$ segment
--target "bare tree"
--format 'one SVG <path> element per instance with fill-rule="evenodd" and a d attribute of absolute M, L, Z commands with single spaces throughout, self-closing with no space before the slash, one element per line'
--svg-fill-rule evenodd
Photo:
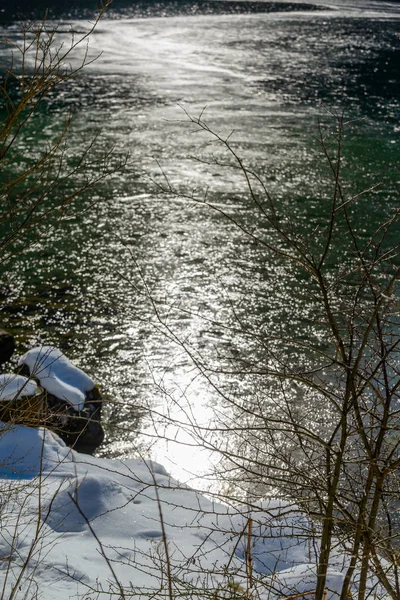
<path fill-rule="evenodd" d="M 196 441 L 224 458 L 219 477 L 228 479 L 231 472 L 233 486 L 266 494 L 270 489 L 278 496 L 294 500 L 313 520 L 318 541 L 315 600 L 325 598 L 330 559 L 340 548 L 351 557 L 347 565 L 340 598 L 346 600 L 357 588 L 357 600 L 364 600 L 371 592 L 369 581 L 374 576 L 388 596 L 395 599 L 400 597 L 398 565 L 400 533 L 398 515 L 400 446 L 398 434 L 399 400 L 399 307 L 398 300 L 400 207 L 391 203 L 382 203 L 381 219 L 369 237 L 359 224 L 360 214 L 368 210 L 382 181 L 353 194 L 347 190 L 342 174 L 345 135 L 351 125 L 341 114 L 334 115 L 337 130 L 332 134 L 319 130 L 318 143 L 323 162 L 328 167 L 330 192 L 324 201 L 323 218 L 306 228 L 292 218 L 285 203 L 274 199 L 262 178 L 245 165 L 229 136 L 225 137 L 210 128 L 202 115 L 198 117 L 187 116 L 194 127 L 208 137 L 209 155 L 200 159 L 207 167 L 223 169 L 227 178 L 231 169 L 242 174 L 257 225 L 250 227 L 241 217 L 209 199 L 207 194 L 189 193 L 176 188 L 165 174 L 164 184 L 158 184 L 161 193 L 183 196 L 219 213 L 248 238 L 269 261 L 277 261 L 300 285 L 305 315 L 297 315 L 295 326 L 260 328 L 233 306 L 231 323 L 213 321 L 213 325 L 236 341 L 235 352 L 222 354 L 211 364 L 188 338 L 182 339 L 170 324 L 170 309 L 155 300 L 143 279 L 141 288 L 152 304 L 157 326 L 187 353 L 197 370 L 219 397 L 226 410 L 215 415 L 215 426 L 207 428 L 193 421 L 188 424 Z M 246 383 L 254 390 L 253 398 L 243 400 L 239 389 L 220 385 L 220 375 Z M 223 433 L 223 444 L 215 440 L 215 431 Z"/>

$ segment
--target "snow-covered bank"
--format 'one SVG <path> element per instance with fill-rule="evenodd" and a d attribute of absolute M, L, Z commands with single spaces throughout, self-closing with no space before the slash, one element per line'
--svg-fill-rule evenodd
<path fill-rule="evenodd" d="M 2 504 L 0 543 L 0 599 L 40 598 L 44 600 L 64 600 L 83 597 L 87 599 L 101 598 L 148 597 L 154 593 L 169 596 L 168 569 L 174 595 L 194 596 L 212 594 L 217 587 L 224 598 L 230 598 L 230 589 L 239 584 L 243 594 L 253 578 L 252 596 L 273 599 L 315 589 L 315 563 L 318 544 L 312 534 L 313 524 L 293 506 L 280 501 L 268 501 L 257 509 L 236 509 L 211 500 L 172 479 L 160 465 L 140 459 L 123 462 L 90 457 L 71 450 L 54 434 L 47 430 L 5 425 L 0 438 L 0 477 Z M 337 598 L 348 559 L 340 553 L 335 553 L 329 571 L 327 600 Z M 245 552 L 251 548 L 252 576 Z M 249 516 L 252 521 L 252 535 L 249 546 Z"/>

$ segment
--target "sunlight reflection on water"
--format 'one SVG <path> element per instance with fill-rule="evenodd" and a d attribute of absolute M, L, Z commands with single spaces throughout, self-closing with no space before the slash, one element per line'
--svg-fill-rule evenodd
<path fill-rule="evenodd" d="M 59 126 L 60 115 L 70 108 L 77 110 L 71 133 L 71 153 L 75 153 L 101 127 L 100 147 L 131 153 L 127 170 L 99 188 L 97 207 L 66 223 L 65 230 L 29 250 L 6 280 L 9 297 L 3 325 L 15 331 L 22 350 L 36 342 L 54 343 L 94 376 L 113 401 L 106 409 L 108 436 L 101 455 L 128 456 L 141 450 L 169 467 L 173 474 L 196 485 L 208 485 L 196 478 L 210 471 L 217 461 L 211 440 L 208 450 L 198 449 L 198 438 L 211 427 L 216 404 L 220 401 L 213 386 L 239 391 L 242 399 L 251 401 L 255 381 L 221 375 L 211 381 L 198 377 L 188 356 L 192 352 L 198 364 L 211 364 L 216 373 L 228 355 L 243 352 L 242 339 L 235 339 L 231 329 L 240 317 L 261 333 L 283 326 L 300 329 L 309 309 L 304 302 L 301 283 L 256 248 L 250 239 L 217 212 L 187 199 L 157 193 L 157 184 L 165 184 L 165 176 L 188 196 L 206 197 L 218 209 L 226 211 L 246 226 L 262 232 L 263 227 L 250 207 L 242 175 L 236 169 L 225 172 L 189 159 L 208 151 L 207 138 L 194 132 L 178 103 L 196 116 L 207 106 L 205 117 L 216 131 L 233 135 L 235 147 L 247 164 L 265 177 L 271 191 L 306 230 L 311 220 L 324 221 L 321 205 L 321 172 L 316 165 L 312 139 L 319 119 L 329 122 L 328 108 L 343 107 L 352 116 L 366 117 L 356 128 L 350 152 L 357 160 L 352 173 L 360 186 L 392 159 L 392 142 L 399 137 L 393 123 L 400 113 L 395 87 L 389 80 L 396 55 L 397 21 L 376 20 L 376 13 L 358 12 L 355 19 L 348 18 L 345 10 L 307 14 L 235 15 L 113 21 L 102 21 L 90 43 L 92 54 L 103 53 L 62 95 L 50 96 L 21 147 L 27 157 L 40 139 L 51 137 Z M 361 142 L 367 135 L 378 142 L 366 163 Z M 385 71 L 381 80 L 371 66 L 377 62 Z M 153 299 L 162 315 L 162 322 L 154 315 Z M 317 339 L 320 332 L 310 326 L 309 333 Z M 365 218 L 373 220 L 376 207 Z"/>

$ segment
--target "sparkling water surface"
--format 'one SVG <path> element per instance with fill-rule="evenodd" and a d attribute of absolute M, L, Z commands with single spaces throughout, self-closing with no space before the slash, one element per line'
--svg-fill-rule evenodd
<path fill-rule="evenodd" d="M 345 145 L 344 175 L 350 193 L 372 185 L 398 161 L 399 123 L 400 6 L 395 2 L 323 2 L 325 8 L 242 14 L 174 15 L 138 18 L 133 11 L 103 19 L 90 39 L 89 56 L 99 56 L 65 87 L 45 100 L 20 143 L 24 156 L 37 152 L 44 140 L 54 138 L 69 109 L 75 112 L 68 139 L 70 161 L 97 135 L 94 157 L 113 148 L 115 159 L 129 153 L 127 165 L 81 200 L 80 211 L 12 262 L 2 278 L 3 326 L 15 333 L 20 353 L 35 343 L 55 344 L 98 381 L 109 400 L 105 409 L 106 443 L 98 451 L 101 456 L 128 457 L 143 453 L 163 463 L 175 476 L 202 487 L 218 456 L 197 446 L 201 426 L 212 431 L 216 412 L 223 415 L 224 405 L 214 388 L 216 384 L 250 402 L 255 391 L 251 382 L 238 374 L 222 373 L 228 354 L 258 351 L 228 328 L 247 327 L 259 332 L 305 327 L 309 335 L 318 337 L 318 330 L 303 325 L 310 309 L 303 300 L 300 280 L 255 245 L 243 229 L 262 232 L 263 225 L 251 204 L 242 172 L 206 164 L 216 151 L 218 160 L 227 161 L 188 117 L 202 114 L 205 122 L 222 137 L 229 135 L 236 153 L 265 180 L 272 196 L 305 231 L 324 219 L 324 196 L 331 186 L 316 143 L 319 124 L 328 130 L 334 126 L 332 111 L 343 111 L 353 121 Z M 380 203 L 394 201 L 395 189 L 388 186 L 359 217 L 361 229 L 372 230 L 383 209 Z M 87 20 L 62 21 L 58 40 L 69 40 L 70 30 L 84 31 Z M 200 376 L 192 361 L 213 367 L 213 378 Z M 9 36 L 19 37 L 16 23 L 2 26 Z M 176 195 L 160 190 L 170 184 L 181 193 Z M 222 211 L 239 221 L 244 229 L 236 228 Z"/>

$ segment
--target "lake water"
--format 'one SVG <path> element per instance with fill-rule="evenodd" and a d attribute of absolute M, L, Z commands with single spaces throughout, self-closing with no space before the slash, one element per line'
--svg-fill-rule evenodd
<path fill-rule="evenodd" d="M 244 401 L 255 394 L 254 381 L 225 368 L 227 358 L 257 351 L 242 333 L 245 328 L 260 332 L 302 327 L 307 307 L 302 304 L 301 284 L 220 212 L 227 212 L 251 232 L 264 227 L 250 204 L 242 172 L 196 161 L 195 157 L 211 158 L 210 137 L 193 125 L 187 115 L 202 116 L 213 131 L 228 137 L 246 165 L 264 178 L 272 195 L 305 230 L 324 218 L 323 193 L 329 193 L 329 184 L 316 140 L 319 124 L 327 131 L 335 127 L 331 111 L 343 111 L 351 123 L 345 145 L 344 177 L 351 194 L 371 185 L 385 175 L 389 182 L 399 155 L 399 127 L 400 7 L 398 3 L 336 1 L 314 5 L 282 3 L 263 13 L 255 3 L 248 11 L 236 3 L 158 5 L 142 5 L 142 10 L 123 7 L 101 21 L 90 41 L 90 56 L 100 55 L 77 78 L 44 102 L 19 145 L 27 158 L 58 132 L 64 114 L 75 110 L 67 152 L 72 162 L 97 133 L 94 157 L 113 148 L 115 159 L 129 152 L 128 164 L 81 200 L 81 211 L 18 258 L 3 275 L 2 326 L 15 333 L 20 352 L 35 343 L 53 343 L 96 379 L 110 400 L 105 410 L 106 442 L 98 454 L 122 458 L 142 453 L 162 462 L 175 476 L 203 487 L 214 460 L 212 436 L 207 450 L 198 447 L 198 437 L 214 428 L 215 413 L 224 414 L 224 402 L 216 387 Z M 389 183 L 360 217 L 360 228 L 372 229 L 381 212 L 381 201 L 394 201 L 396 189 Z M 60 40 L 88 26 L 85 20 L 64 20 L 59 29 Z M 9 36 L 18 38 L 16 23 L 2 25 Z M 167 180 L 181 195 L 159 192 Z M 212 203 L 217 210 L 191 200 L 192 196 Z M 193 362 L 207 371 L 202 378 Z"/>

